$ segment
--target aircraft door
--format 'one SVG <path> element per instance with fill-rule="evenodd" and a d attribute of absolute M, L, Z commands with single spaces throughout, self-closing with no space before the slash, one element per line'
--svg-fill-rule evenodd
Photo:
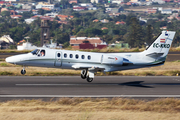
<path fill-rule="evenodd" d="M 61 60 L 62 56 L 62 52 L 56 52 L 55 57 L 55 66 L 60 67 L 62 66 L 62 58 Z"/>

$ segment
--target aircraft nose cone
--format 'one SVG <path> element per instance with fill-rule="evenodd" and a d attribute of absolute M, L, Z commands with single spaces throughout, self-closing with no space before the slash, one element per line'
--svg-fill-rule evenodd
<path fill-rule="evenodd" d="M 16 57 L 14 56 L 10 57 L 8 57 L 4 60 L 9 63 L 15 64 L 16 61 L 17 63 Z"/>
<path fill-rule="evenodd" d="M 13 61 L 12 57 L 9 57 L 4 60 L 9 63 L 13 63 Z"/>

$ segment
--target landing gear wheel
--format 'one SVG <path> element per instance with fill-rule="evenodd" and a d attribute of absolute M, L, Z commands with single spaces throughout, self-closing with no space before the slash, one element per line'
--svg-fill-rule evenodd
<path fill-rule="evenodd" d="M 89 78 L 89 75 L 87 78 L 87 82 L 92 82 L 93 80 L 93 78 Z"/>
<path fill-rule="evenodd" d="M 21 72 L 22 75 L 26 74 L 26 70 L 22 69 Z"/>

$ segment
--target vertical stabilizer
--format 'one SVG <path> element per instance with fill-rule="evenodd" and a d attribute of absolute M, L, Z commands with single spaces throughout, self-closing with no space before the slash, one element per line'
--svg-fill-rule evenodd
<path fill-rule="evenodd" d="M 175 31 L 162 31 L 162 32 L 158 38 L 154 41 L 148 49 L 144 51 L 146 55 L 146 56 L 154 58 L 156 58 L 156 59 L 160 57 L 163 58 L 161 57 L 166 57 L 168 53 L 172 43 L 173 39 L 175 35 Z"/>

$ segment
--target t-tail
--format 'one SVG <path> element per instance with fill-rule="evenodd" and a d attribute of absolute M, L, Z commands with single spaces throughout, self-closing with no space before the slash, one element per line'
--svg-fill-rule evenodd
<path fill-rule="evenodd" d="M 170 48 L 174 37 L 175 35 L 175 31 L 162 31 L 162 32 L 158 38 L 144 51 L 143 50 L 143 54 L 144 54 L 147 61 L 151 61 L 155 64 L 164 63 L 165 61 Z"/>

